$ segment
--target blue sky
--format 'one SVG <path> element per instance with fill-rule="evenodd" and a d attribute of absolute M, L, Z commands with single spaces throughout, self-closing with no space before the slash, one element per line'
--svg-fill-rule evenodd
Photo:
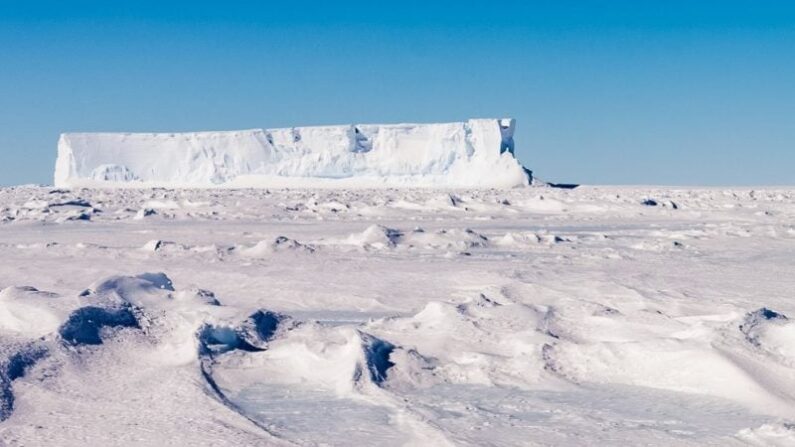
<path fill-rule="evenodd" d="M 0 184 L 51 183 L 58 133 L 69 131 L 190 131 L 362 122 L 431 122 L 507 116 L 517 117 L 517 156 L 543 179 L 596 184 L 754 185 L 795 183 L 795 3 L 767 1 L 529 1 L 257 2 L 159 2 L 0 1 Z"/>

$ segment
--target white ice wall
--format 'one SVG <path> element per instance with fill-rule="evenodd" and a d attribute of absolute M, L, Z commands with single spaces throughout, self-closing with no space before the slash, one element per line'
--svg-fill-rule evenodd
<path fill-rule="evenodd" d="M 322 187 L 326 186 L 357 187 L 403 186 L 412 187 L 509 187 L 528 184 L 528 180 L 521 166 L 510 153 L 500 153 L 509 141 L 512 147 L 514 120 L 478 119 L 464 122 L 437 124 L 354 125 L 218 132 L 176 133 L 67 133 L 60 136 L 54 180 L 57 186 L 196 186 Z"/>

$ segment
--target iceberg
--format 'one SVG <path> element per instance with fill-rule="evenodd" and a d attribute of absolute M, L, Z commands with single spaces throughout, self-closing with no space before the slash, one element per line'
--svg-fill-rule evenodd
<path fill-rule="evenodd" d="M 531 184 L 531 174 L 514 158 L 515 119 L 471 119 L 464 122 L 429 124 L 364 124 L 211 132 L 169 133 L 65 133 L 60 136 L 54 178 L 56 187 L 151 187 L 359 187 L 364 188 L 397 187 L 506 188 Z"/>

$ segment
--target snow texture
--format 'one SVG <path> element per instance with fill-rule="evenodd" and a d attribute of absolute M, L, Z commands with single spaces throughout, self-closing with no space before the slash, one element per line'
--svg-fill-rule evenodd
<path fill-rule="evenodd" d="M 143 445 L 514 446 L 518 445 L 795 446 L 795 192 L 790 188 L 628 188 L 607 187 L 446 190 L 424 189 L 78 189 L 15 187 L 0 190 L 0 445 Z"/>
<path fill-rule="evenodd" d="M 511 119 L 473 119 L 465 122 L 436 124 L 352 125 L 216 132 L 172 133 L 67 133 L 60 136 L 54 179 L 56 186 L 65 187 L 116 185 L 133 186 L 211 187 L 216 186 L 301 187 L 510 187 L 529 184 L 528 176 L 513 155 L 515 121 Z"/>

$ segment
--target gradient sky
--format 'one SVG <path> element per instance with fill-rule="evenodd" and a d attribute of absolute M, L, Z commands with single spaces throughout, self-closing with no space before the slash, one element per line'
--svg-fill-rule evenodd
<path fill-rule="evenodd" d="M 456 121 L 472 117 L 517 117 L 517 157 L 545 180 L 599 184 L 748 185 L 795 184 L 795 3 L 766 1 L 482 1 L 214 2 L 140 1 L 0 1 L 0 184 L 51 183 L 58 133 L 70 131 L 191 131 L 329 124 Z"/>

